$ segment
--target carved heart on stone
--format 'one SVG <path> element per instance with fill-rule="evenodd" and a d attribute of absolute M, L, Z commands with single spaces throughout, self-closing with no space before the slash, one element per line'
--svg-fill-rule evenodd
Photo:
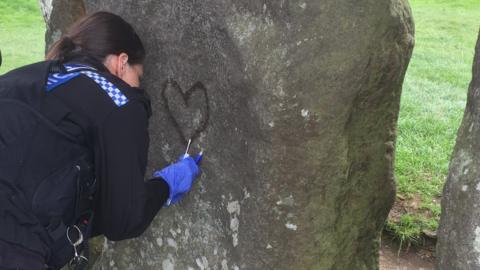
<path fill-rule="evenodd" d="M 174 125 L 183 141 L 185 143 L 191 138 L 193 140 L 198 137 L 200 133 L 206 129 L 209 117 L 209 106 L 207 92 L 203 84 L 200 82 L 195 83 L 192 87 L 185 92 L 183 91 L 176 81 L 170 79 L 166 81 L 162 91 L 162 95 L 168 113 L 172 120 Z"/>

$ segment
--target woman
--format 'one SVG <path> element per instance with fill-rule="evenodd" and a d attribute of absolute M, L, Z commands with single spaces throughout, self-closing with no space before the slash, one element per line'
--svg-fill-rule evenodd
<path fill-rule="evenodd" d="M 163 204 L 177 203 L 191 187 L 192 182 L 199 172 L 197 162 L 186 154 L 175 163 L 154 173 L 154 178 L 145 182 L 144 177 L 147 162 L 148 136 L 148 119 L 150 115 L 150 103 L 143 90 L 139 89 L 145 55 L 145 51 L 141 41 L 131 26 L 117 15 L 105 12 L 97 12 L 81 19 L 71 27 L 70 31 L 49 49 L 46 61 L 18 69 L 0 77 L 0 255 L 0 269 L 37 269 L 60 268 L 73 257 L 73 264 L 79 267 L 85 266 L 85 240 L 92 236 L 102 234 L 112 241 L 135 237 L 143 233 Z"/>

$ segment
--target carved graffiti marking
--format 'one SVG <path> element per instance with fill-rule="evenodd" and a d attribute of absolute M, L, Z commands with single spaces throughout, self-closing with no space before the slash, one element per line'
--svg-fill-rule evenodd
<path fill-rule="evenodd" d="M 209 117 L 209 102 L 206 87 L 200 82 L 196 82 L 191 88 L 184 92 L 176 81 L 170 79 L 165 82 L 162 92 L 162 97 L 166 106 L 166 110 L 170 117 L 183 142 L 185 143 L 190 139 L 194 140 L 207 128 Z"/>

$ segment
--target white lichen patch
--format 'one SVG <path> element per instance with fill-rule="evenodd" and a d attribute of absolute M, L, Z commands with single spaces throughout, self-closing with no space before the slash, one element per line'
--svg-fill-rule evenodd
<path fill-rule="evenodd" d="M 458 173 L 460 172 L 464 173 L 467 168 L 468 170 L 469 165 L 472 163 L 472 159 L 470 154 L 469 153 L 462 150 L 460 150 L 458 156 L 459 161 L 460 159 L 460 163 L 458 167 L 461 170 L 456 172 L 458 177 Z M 454 178 L 452 179 L 457 179 L 457 177 L 452 177 Z"/>
<path fill-rule="evenodd" d="M 259 27 L 263 29 L 261 20 L 252 15 L 247 13 L 242 16 L 237 16 L 233 17 L 231 21 L 227 21 L 227 25 L 230 30 L 229 32 L 233 34 L 234 39 L 236 39 L 240 46 L 243 46 L 252 39 L 252 37 Z"/>
<path fill-rule="evenodd" d="M 272 249 L 273 247 L 269 244 L 267 244 L 266 249 Z"/>
<path fill-rule="evenodd" d="M 200 258 L 196 258 L 195 263 L 196 261 L 197 266 L 201 269 L 205 269 L 205 267 L 202 262 Z"/>
<path fill-rule="evenodd" d="M 208 265 L 208 261 L 206 257 L 204 256 L 200 257 L 202 258 L 196 258 L 195 263 L 196 261 L 197 266 L 202 270 L 207 269 L 209 269 Z"/>
<path fill-rule="evenodd" d="M 169 155 L 168 154 L 171 149 L 170 145 L 167 143 L 163 145 L 162 146 L 161 148 L 163 156 L 167 158 L 168 159 L 169 159 Z"/>
<path fill-rule="evenodd" d="M 238 244 L 239 221 L 238 217 L 240 214 L 240 205 L 238 201 L 233 201 L 228 203 L 227 207 L 227 211 L 229 212 L 231 220 L 230 221 L 230 229 L 232 232 L 232 243 L 235 248 Z"/>
<path fill-rule="evenodd" d="M 227 211 L 231 214 L 235 214 L 240 215 L 240 205 L 238 201 L 232 201 L 234 202 L 229 202 L 227 206 Z"/>
<path fill-rule="evenodd" d="M 238 237 L 239 221 L 237 217 L 233 217 L 230 221 L 230 229 L 231 229 L 233 233 L 232 234 L 232 242 L 234 247 L 236 247 L 238 244 Z"/>
<path fill-rule="evenodd" d="M 284 98 L 286 97 L 286 93 L 284 89 L 285 87 L 285 80 L 282 78 L 278 78 L 280 79 L 277 79 L 273 93 L 277 98 Z M 287 59 L 286 58 L 288 51 L 286 48 L 282 48 L 284 49 L 279 49 L 280 54 L 280 58 L 285 59 Z M 264 78 L 267 79 L 269 78 Z"/>
<path fill-rule="evenodd" d="M 309 111 L 306 109 L 302 109 L 301 112 L 302 117 L 307 118 L 309 115 Z"/>
<path fill-rule="evenodd" d="M 305 2 L 298 5 L 303 9 L 305 9 L 307 5 Z"/>
<path fill-rule="evenodd" d="M 480 191 L 480 181 L 478 184 L 477 182 L 476 189 L 478 191 Z"/>
<path fill-rule="evenodd" d="M 167 238 L 167 242 L 168 246 L 173 247 L 176 251 L 178 248 L 178 246 L 175 240 L 171 238 Z"/>
<path fill-rule="evenodd" d="M 199 126 L 204 117 L 203 116 L 202 112 L 199 110 L 198 109 L 195 113 L 194 117 L 192 121 L 194 125 L 195 126 Z"/>
<path fill-rule="evenodd" d="M 275 203 L 278 205 L 283 205 L 290 206 L 294 206 L 294 200 L 293 195 L 289 195 L 288 197 L 282 198 Z"/>
<path fill-rule="evenodd" d="M 103 244 L 103 250 L 107 250 L 109 247 L 108 243 L 108 239 L 106 238 L 105 237 Z"/>
<path fill-rule="evenodd" d="M 251 196 L 246 187 L 243 188 L 244 196 L 243 200 L 245 200 L 251 197 Z"/>
<path fill-rule="evenodd" d="M 463 185 L 461 189 L 464 193 L 465 192 L 468 190 L 468 186 L 467 185 Z"/>
<path fill-rule="evenodd" d="M 227 260 L 223 259 L 221 263 L 222 269 L 223 270 L 228 270 L 228 265 Z"/>
<path fill-rule="evenodd" d="M 480 227 L 478 226 L 477 225 L 474 232 L 475 236 L 474 240 L 473 245 L 474 250 L 478 253 L 477 258 L 478 256 L 478 263 L 480 263 Z"/>
<path fill-rule="evenodd" d="M 188 228 L 186 228 L 184 234 L 183 240 L 185 241 L 189 241 L 188 240 L 190 237 L 190 232 Z"/>
<path fill-rule="evenodd" d="M 297 226 L 297 225 L 291 223 L 287 223 L 285 224 L 286 228 L 291 230 L 296 231 L 298 227 Z"/>
<path fill-rule="evenodd" d="M 175 261 L 172 255 L 170 254 L 168 254 L 168 258 L 162 261 L 162 269 L 165 270 L 174 270 L 175 266 Z"/>
<path fill-rule="evenodd" d="M 202 261 L 205 266 L 205 268 L 209 269 L 209 264 L 207 258 L 204 256 L 202 256 Z"/>

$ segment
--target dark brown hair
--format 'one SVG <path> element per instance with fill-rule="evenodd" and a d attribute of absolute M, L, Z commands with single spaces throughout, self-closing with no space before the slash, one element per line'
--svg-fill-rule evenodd
<path fill-rule="evenodd" d="M 66 35 L 52 45 L 49 49 L 46 56 L 46 60 L 54 60 L 67 61 L 71 58 L 77 55 L 87 55 L 93 57 L 102 63 L 107 55 L 112 54 L 118 55 L 121 53 L 127 53 L 129 64 L 142 64 L 145 57 L 145 50 L 143 44 L 131 25 L 119 16 L 108 12 L 101 11 L 89 15 L 82 18 L 73 24 Z"/>

